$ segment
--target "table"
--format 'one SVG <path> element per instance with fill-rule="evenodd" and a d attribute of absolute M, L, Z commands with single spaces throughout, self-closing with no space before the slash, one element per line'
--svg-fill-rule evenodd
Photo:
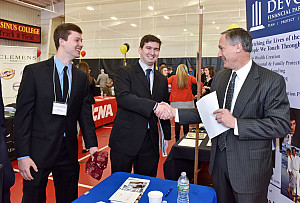
<path fill-rule="evenodd" d="M 194 175 L 194 166 L 195 148 L 193 147 L 189 147 L 179 146 L 180 141 L 186 137 L 185 135 L 183 138 L 182 138 L 174 144 L 164 164 L 164 175 L 166 179 L 173 180 L 177 180 L 180 176 L 181 172 L 184 171 L 187 173 L 187 177 L 191 180 L 193 179 Z M 205 161 L 209 162 L 210 157 L 210 153 L 211 147 L 205 146 L 207 145 L 209 139 L 207 135 L 204 140 L 201 143 L 199 147 L 199 151 L 198 158 L 200 164 L 200 161 Z"/>
<path fill-rule="evenodd" d="M 177 199 L 177 181 L 162 179 L 140 175 L 122 172 L 116 172 L 101 182 L 93 188 L 86 194 L 83 195 L 74 201 L 74 203 L 84 203 L 93 202 L 93 203 L 101 201 L 108 203 L 110 197 L 123 183 L 128 177 L 133 177 L 138 178 L 149 179 L 150 183 L 142 197 L 139 203 L 148 203 L 148 192 L 155 190 L 158 190 L 166 194 L 166 193 L 172 185 L 173 188 L 167 197 L 163 197 L 163 200 L 165 200 L 169 203 L 174 203 Z M 190 188 L 189 197 L 191 203 L 217 203 L 217 199 L 216 194 L 214 189 L 209 187 L 198 185 L 190 184 Z"/>
<path fill-rule="evenodd" d="M 95 101 L 93 113 L 93 119 L 95 123 L 95 127 L 98 127 L 113 122 L 117 111 L 117 102 L 115 97 L 110 97 L 108 96 L 106 97 L 97 96 L 93 98 L 95 98 Z"/>

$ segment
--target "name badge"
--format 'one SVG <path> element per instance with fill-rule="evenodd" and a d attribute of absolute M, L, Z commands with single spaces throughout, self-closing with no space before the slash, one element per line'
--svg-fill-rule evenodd
<path fill-rule="evenodd" d="M 67 115 L 67 104 L 65 103 L 57 102 L 53 102 L 53 105 L 52 114 L 56 115 L 60 115 L 65 116 Z"/>

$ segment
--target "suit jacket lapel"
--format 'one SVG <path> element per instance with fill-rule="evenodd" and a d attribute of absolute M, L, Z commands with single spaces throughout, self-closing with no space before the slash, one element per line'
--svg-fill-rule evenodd
<path fill-rule="evenodd" d="M 57 69 L 54 70 L 54 57 L 52 57 L 46 61 L 47 65 L 48 65 L 47 68 L 49 79 L 50 79 L 52 84 L 53 84 L 53 71 L 56 71 L 54 72 L 55 76 L 54 74 L 55 85 L 56 101 L 62 101 L 62 94 L 61 87 L 58 74 Z"/>
<path fill-rule="evenodd" d="M 150 96 L 151 94 L 150 89 L 148 83 L 148 81 L 145 75 L 145 73 L 144 73 L 142 68 L 139 64 L 138 62 L 137 65 L 135 67 L 137 74 L 139 78 L 142 82 L 142 83 L 145 87 L 146 89 L 149 93 Z"/>
<path fill-rule="evenodd" d="M 78 79 L 77 80 L 78 76 L 77 71 L 75 71 L 76 68 L 73 64 L 72 67 L 72 78 L 71 91 L 69 100 L 68 104 L 69 103 L 68 107 L 70 107 L 72 102 L 73 102 L 74 97 L 76 89 L 79 89 L 77 88 L 77 84 L 76 82 Z"/>
<path fill-rule="evenodd" d="M 154 78 L 153 85 L 152 94 L 152 98 L 154 98 L 154 96 L 156 93 L 159 87 L 160 83 L 159 76 L 159 72 L 154 70 Z"/>
<path fill-rule="evenodd" d="M 247 103 L 251 96 L 254 92 L 259 84 L 259 75 L 257 67 L 257 65 L 253 62 L 252 66 L 245 81 L 239 93 L 234 107 L 233 114 L 235 117 L 239 117 L 243 111 Z"/>

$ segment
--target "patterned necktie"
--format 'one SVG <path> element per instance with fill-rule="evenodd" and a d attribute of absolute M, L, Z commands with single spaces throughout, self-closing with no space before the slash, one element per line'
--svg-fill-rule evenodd
<path fill-rule="evenodd" d="M 146 69 L 146 77 L 148 81 L 148 85 L 150 89 L 150 74 L 152 70 L 153 69 Z"/>
<path fill-rule="evenodd" d="M 229 110 L 230 112 L 231 108 L 232 99 L 234 91 L 235 79 L 237 75 L 236 72 L 233 72 L 232 77 L 228 86 L 226 97 L 225 108 Z M 221 151 L 225 149 L 226 145 L 226 136 L 228 131 L 224 131 L 218 138 L 218 146 L 220 150 Z"/>
<path fill-rule="evenodd" d="M 69 82 L 67 72 L 68 67 L 66 65 L 64 68 L 63 83 L 63 101 L 64 101 L 66 102 L 69 89 Z"/>

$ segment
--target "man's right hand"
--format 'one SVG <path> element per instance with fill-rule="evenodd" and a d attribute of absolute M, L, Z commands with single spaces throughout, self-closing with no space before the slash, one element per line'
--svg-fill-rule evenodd
<path fill-rule="evenodd" d="M 20 171 L 20 173 L 24 180 L 33 180 L 34 178 L 32 176 L 30 172 L 30 167 L 32 167 L 36 173 L 37 171 L 38 173 L 38 169 L 36 165 L 32 159 L 30 158 L 23 158 L 25 159 L 18 160 L 18 167 Z"/>
<path fill-rule="evenodd" d="M 167 120 L 175 117 L 176 113 L 176 110 L 173 108 L 168 104 L 164 102 L 160 102 L 162 103 L 159 103 L 157 108 L 154 112 L 158 118 L 159 117 L 160 119 Z"/>

